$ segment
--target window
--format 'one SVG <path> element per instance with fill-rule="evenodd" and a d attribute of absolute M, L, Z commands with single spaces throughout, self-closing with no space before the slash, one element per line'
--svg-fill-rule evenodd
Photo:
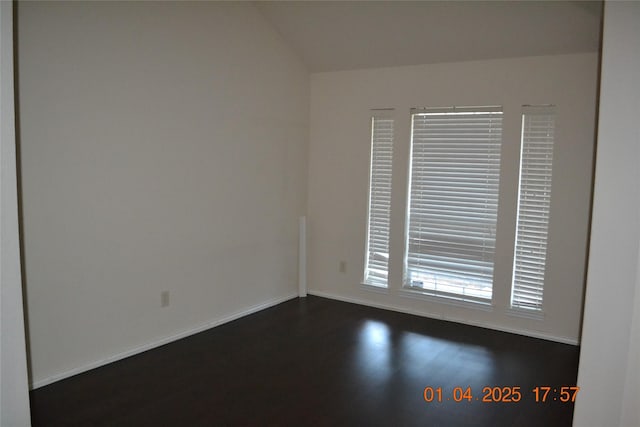
<path fill-rule="evenodd" d="M 498 202 L 502 127 L 502 107 L 455 107 L 447 109 L 412 110 L 412 116 L 408 227 L 405 255 L 404 286 L 436 296 L 480 303 L 490 303 L 492 296 L 493 273 Z"/>
<path fill-rule="evenodd" d="M 366 257 L 364 276 L 364 283 L 370 285 L 381 287 L 388 287 L 388 279 L 389 241 L 392 170 L 394 120 L 383 112 L 377 112 L 371 120 L 371 144 L 368 219 Z"/>
<path fill-rule="evenodd" d="M 511 306 L 517 308 L 542 311 L 550 207 L 552 179 L 552 166 L 555 120 L 555 111 L 553 106 L 523 106 L 522 123 L 519 189 L 518 194 L 518 206 Z"/>

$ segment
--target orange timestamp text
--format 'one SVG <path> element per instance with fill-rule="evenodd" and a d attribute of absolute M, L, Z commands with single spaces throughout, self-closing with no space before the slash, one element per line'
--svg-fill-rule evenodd
<path fill-rule="evenodd" d="M 469 402 L 476 401 L 488 403 L 515 403 L 520 402 L 523 398 L 523 392 L 521 386 L 484 386 L 480 394 L 474 393 L 470 386 L 464 387 L 459 386 L 452 389 L 450 393 L 444 392 L 442 387 L 426 386 L 423 391 L 423 397 L 425 402 L 430 403 L 436 403 L 449 401 L 458 402 Z M 542 386 L 537 386 L 531 389 L 527 389 L 525 393 L 526 397 L 532 397 L 536 403 L 542 403 L 556 401 L 566 403 L 575 401 L 578 392 L 580 388 L 576 386 L 564 386 L 560 387 Z"/>

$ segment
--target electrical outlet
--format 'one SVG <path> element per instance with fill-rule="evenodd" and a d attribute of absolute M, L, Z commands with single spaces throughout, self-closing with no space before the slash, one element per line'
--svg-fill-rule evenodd
<path fill-rule="evenodd" d="M 163 291 L 161 294 L 161 307 L 165 307 L 169 306 L 170 300 L 170 296 L 169 291 Z"/>
<path fill-rule="evenodd" d="M 346 261 L 340 261 L 339 266 L 339 272 L 342 273 L 346 273 L 347 268 L 347 264 Z"/>

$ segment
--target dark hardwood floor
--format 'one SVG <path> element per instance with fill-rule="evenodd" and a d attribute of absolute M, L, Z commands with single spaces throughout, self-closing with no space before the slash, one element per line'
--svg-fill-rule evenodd
<path fill-rule="evenodd" d="M 573 405 L 555 400 L 560 394 L 550 393 L 545 403 L 536 403 L 532 389 L 537 386 L 559 387 L 576 385 L 578 347 L 309 296 L 305 299 L 296 299 L 164 346 L 30 392 L 33 426 L 406 426 L 571 426 Z M 483 387 L 520 387 L 521 399 L 516 403 L 482 403 Z M 442 389 L 442 402 L 426 403 L 422 392 L 428 386 Z M 472 400 L 453 401 L 455 387 L 471 388 Z"/>

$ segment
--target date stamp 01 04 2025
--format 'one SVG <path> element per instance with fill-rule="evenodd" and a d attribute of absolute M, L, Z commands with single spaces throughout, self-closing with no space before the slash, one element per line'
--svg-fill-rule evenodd
<path fill-rule="evenodd" d="M 520 402 L 523 398 L 523 393 L 520 386 L 490 387 L 483 387 L 481 395 L 474 395 L 471 387 L 454 387 L 449 395 L 440 387 L 426 386 L 423 391 L 423 397 L 426 403 L 437 403 L 449 401 L 458 402 L 468 402 L 477 401 L 491 403 L 515 403 Z M 537 403 L 543 403 L 556 401 L 565 403 L 570 402 L 575 402 L 575 400 L 580 388 L 576 386 L 564 386 L 560 387 L 542 386 L 537 386 L 524 392 Z"/>

